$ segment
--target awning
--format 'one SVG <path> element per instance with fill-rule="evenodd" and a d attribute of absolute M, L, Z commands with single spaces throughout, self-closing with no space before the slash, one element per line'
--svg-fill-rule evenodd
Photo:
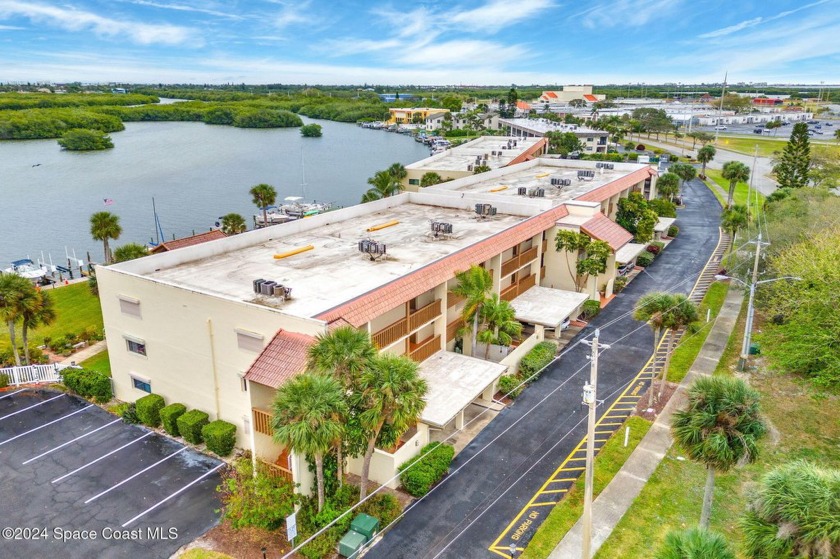
<path fill-rule="evenodd" d="M 435 353 L 419 365 L 419 375 L 428 383 L 427 404 L 419 420 L 431 426 L 442 428 L 475 400 L 498 378 L 507 371 L 507 366 L 443 350 Z"/>
<path fill-rule="evenodd" d="M 543 287 L 535 286 L 510 301 L 515 311 L 515 318 L 520 321 L 555 328 L 559 326 L 565 319 L 570 317 L 588 298 L 588 294 Z"/>
<path fill-rule="evenodd" d="M 625 264 L 632 261 L 647 248 L 645 244 L 629 243 L 617 251 L 615 255 L 616 262 L 620 264 Z"/>
<path fill-rule="evenodd" d="M 660 217 L 658 221 L 654 228 L 654 231 L 660 233 L 665 233 L 670 226 L 676 221 L 676 218 Z"/>

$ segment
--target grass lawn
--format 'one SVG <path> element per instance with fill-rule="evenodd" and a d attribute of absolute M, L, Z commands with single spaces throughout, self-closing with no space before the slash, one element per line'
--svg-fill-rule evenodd
<path fill-rule="evenodd" d="M 762 395 L 762 407 L 771 429 L 761 444 L 761 451 L 756 462 L 717 476 L 711 528 L 725 536 L 737 550 L 743 537 L 736 523 L 745 510 L 749 486 L 757 481 L 772 468 L 795 459 L 804 458 L 826 467 L 840 468 L 840 422 L 838 418 L 840 396 L 815 393 L 810 384 L 798 378 L 767 371 L 762 360 L 757 358 L 755 371 L 748 374 L 746 380 Z M 674 447 L 669 452 L 618 526 L 596 555 L 598 559 L 618 557 L 649 557 L 654 554 L 668 531 L 696 526 L 699 521 L 705 477 L 704 467 L 687 460 L 682 452 Z M 733 333 L 716 374 L 733 374 L 742 340 L 744 309 Z"/>
<path fill-rule="evenodd" d="M 55 339 L 70 333 L 81 334 L 86 328 L 93 328 L 101 332 L 103 328 L 103 321 L 99 299 L 92 295 L 86 281 L 53 289 L 47 287 L 44 291 L 53 299 L 57 317 L 56 321 L 51 325 L 38 328 L 29 334 L 30 342 L 34 346 L 41 345 L 45 336 Z M 0 351 L 9 349 L 10 343 L 7 329 L 3 328 L 0 332 Z M 20 326 L 17 338 L 20 344 Z"/>
<path fill-rule="evenodd" d="M 684 378 L 695 359 L 707 337 L 712 325 L 720 310 L 730 285 L 726 282 L 714 282 L 710 286 L 699 307 L 700 324 L 701 328 L 696 332 L 692 334 L 688 332 L 684 335 L 679 345 L 672 355 L 667 377 L 669 381 L 679 383 Z M 711 310 L 710 322 L 705 322 L 707 310 Z"/>
<path fill-rule="evenodd" d="M 104 373 L 111 377 L 111 371 L 109 358 L 107 349 L 83 361 L 79 365 L 84 368 Z"/>
<path fill-rule="evenodd" d="M 545 559 L 577 521 L 583 512 L 584 476 L 581 476 L 559 504 L 555 506 L 529 543 L 522 555 L 522 559 Z M 595 461 L 593 493 L 595 497 L 606 487 L 650 428 L 652 423 L 640 417 L 629 417 L 625 425 L 630 427 L 630 439 L 627 448 L 623 446 L 625 428 L 620 428 L 607 442 L 597 456 Z"/>
<path fill-rule="evenodd" d="M 178 556 L 179 559 L 233 559 L 231 556 L 221 553 L 200 548 L 193 548 Z"/>
<path fill-rule="evenodd" d="M 760 208 L 764 205 L 765 196 L 750 189 L 747 183 L 741 182 L 736 184 L 734 196 L 734 203 L 737 205 L 746 205 L 748 193 L 750 196 L 751 212 L 754 216 Z M 729 181 L 723 178 L 721 170 L 711 169 L 707 167 L 706 174 L 708 178 L 714 180 L 727 194 L 729 189 Z M 721 197 L 719 193 L 711 189 L 724 207 L 726 203 L 726 197 Z"/>
<path fill-rule="evenodd" d="M 787 139 L 783 138 L 776 139 L 765 137 L 738 137 L 720 136 L 717 147 L 749 155 L 753 155 L 755 150 L 755 146 L 758 145 L 758 155 L 762 157 L 766 157 L 770 158 L 774 157 L 774 152 L 780 152 L 787 143 Z M 809 138 L 812 145 L 828 146 L 840 156 L 840 146 L 836 142 L 832 143 L 817 141 L 813 138 Z"/>

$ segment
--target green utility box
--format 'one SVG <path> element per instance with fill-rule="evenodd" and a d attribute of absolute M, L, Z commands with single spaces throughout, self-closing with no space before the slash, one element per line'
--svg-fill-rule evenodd
<path fill-rule="evenodd" d="M 757 343 L 752 343 L 749 348 L 749 354 L 752 355 L 759 355 L 760 353 L 760 345 Z"/>
<path fill-rule="evenodd" d="M 339 543 L 338 550 L 340 555 L 349 559 L 355 558 L 360 549 L 367 541 L 366 536 L 351 529 L 341 539 Z"/>
<path fill-rule="evenodd" d="M 350 529 L 363 535 L 366 537 L 366 542 L 371 540 L 379 530 L 379 521 L 375 518 L 367 514 L 361 513 L 354 518 L 350 525 Z"/>

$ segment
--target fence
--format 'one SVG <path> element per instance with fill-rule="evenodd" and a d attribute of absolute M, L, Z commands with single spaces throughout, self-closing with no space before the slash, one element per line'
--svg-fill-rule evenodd
<path fill-rule="evenodd" d="M 60 380 L 58 367 L 54 364 L 36 365 L 4 368 L 0 368 L 0 375 L 6 375 L 10 386 L 15 386 L 23 384 L 41 383 L 48 382 L 59 382 Z"/>

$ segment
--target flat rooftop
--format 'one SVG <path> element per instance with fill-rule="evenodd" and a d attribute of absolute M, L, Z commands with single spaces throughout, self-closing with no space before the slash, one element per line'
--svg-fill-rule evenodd
<path fill-rule="evenodd" d="M 202 292 L 273 307 L 295 316 L 312 317 L 468 246 L 476 243 L 524 220 L 524 216 L 499 213 L 489 219 L 477 219 L 473 210 L 405 202 L 379 211 L 367 211 L 364 205 L 243 234 L 189 249 L 190 260 L 175 265 L 139 273 L 147 277 Z M 290 300 L 254 295 L 252 282 L 259 278 L 275 281 L 293 289 Z M 374 261 L 358 250 L 358 243 L 366 238 L 385 244 L 387 257 Z M 431 221 L 451 222 L 454 231 L 452 237 L 435 239 L 431 231 Z M 279 260 L 273 256 L 312 245 L 312 249 Z M 341 221 L 328 222 L 316 227 L 306 227 L 333 216 L 346 215 Z M 237 242 L 238 248 L 221 251 L 213 248 Z M 125 271 L 140 270 L 141 258 L 136 265 L 124 265 Z M 397 222 L 374 232 L 366 229 L 390 222 Z M 259 240 L 248 245 L 248 236 Z M 207 257 L 197 258 L 203 249 Z M 270 231 L 276 235 L 266 241 Z"/>
<path fill-rule="evenodd" d="M 487 166 L 493 169 L 504 167 L 511 163 L 514 159 L 542 140 L 534 137 L 492 136 L 483 136 L 474 140 L 441 153 L 406 166 L 407 169 L 420 170 L 469 171 L 468 166 L 476 164 L 476 158 L 487 155 Z"/>
<path fill-rule="evenodd" d="M 608 132 L 594 129 L 577 125 L 572 125 L 560 123 L 545 119 L 510 118 L 508 119 L 500 119 L 500 124 L 505 125 L 512 125 L 542 135 L 548 132 L 573 132 L 578 135 L 587 136 L 585 135 L 603 136 L 608 134 Z"/>

